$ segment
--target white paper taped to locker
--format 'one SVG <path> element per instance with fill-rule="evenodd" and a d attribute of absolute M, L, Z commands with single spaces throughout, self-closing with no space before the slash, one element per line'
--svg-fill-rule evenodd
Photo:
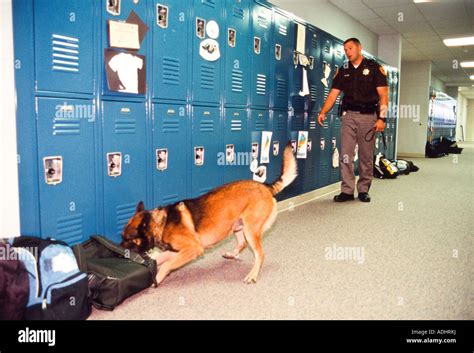
<path fill-rule="evenodd" d="M 260 163 L 269 163 L 270 161 L 269 155 L 270 155 L 271 140 L 272 136 L 272 132 L 270 131 L 262 131 L 262 135 L 261 146 L 262 146 L 260 158 Z"/>
<path fill-rule="evenodd" d="M 220 53 L 219 44 L 216 40 L 208 38 L 208 39 L 203 40 L 200 44 L 200 56 L 204 59 L 208 61 L 215 61 L 219 59 L 221 55 Z"/>

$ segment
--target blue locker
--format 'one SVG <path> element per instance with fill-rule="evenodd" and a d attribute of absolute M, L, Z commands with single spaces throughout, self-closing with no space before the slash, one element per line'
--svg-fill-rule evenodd
<path fill-rule="evenodd" d="M 321 32 L 322 38 L 322 51 L 320 67 L 321 67 L 324 82 L 319 81 L 318 83 L 321 85 L 323 94 L 322 98 L 322 102 L 325 102 L 330 91 L 332 84 L 333 77 L 335 73 L 334 64 L 334 57 L 333 40 L 331 36 L 325 32 Z M 332 113 L 335 110 L 331 110 Z"/>
<path fill-rule="evenodd" d="M 331 73 L 331 86 L 332 84 L 332 80 L 334 76 L 339 68 L 343 67 L 345 60 L 345 54 L 343 44 L 343 42 L 335 38 L 333 40 L 333 49 L 334 53 L 333 60 L 333 69 Z M 342 101 L 342 94 L 340 94 L 336 100 L 336 101 L 331 111 L 335 114 L 339 113 L 338 112 L 339 107 Z"/>
<path fill-rule="evenodd" d="M 270 127 L 269 114 L 268 110 L 254 109 L 250 109 L 250 119 L 249 126 L 250 132 L 249 151 L 251 152 L 250 161 L 251 163 L 253 159 L 257 158 L 259 166 L 263 165 L 267 167 L 267 180 L 268 178 L 268 173 L 269 163 L 260 163 L 261 159 L 262 143 L 262 131 L 270 131 Z M 253 178 L 253 174 L 249 169 L 250 178 Z M 273 141 L 273 135 L 272 138 Z"/>
<path fill-rule="evenodd" d="M 147 181 L 146 176 L 147 165 L 146 160 L 146 116 L 145 103 L 103 101 L 101 110 L 103 130 L 103 149 L 102 166 L 104 185 L 104 201 L 105 235 L 115 241 L 119 241 L 124 226 L 134 213 L 137 203 L 141 200 L 146 200 L 147 195 L 146 190 Z"/>
<path fill-rule="evenodd" d="M 191 165 L 191 194 L 193 198 L 204 194 L 223 183 L 223 166 L 218 165 L 219 153 L 226 153 L 221 149 L 222 143 L 222 132 L 219 107 L 210 107 L 192 106 L 192 126 L 191 149 L 192 160 Z"/>
<path fill-rule="evenodd" d="M 272 59 L 273 67 L 272 72 L 274 72 L 271 90 L 271 106 L 276 109 L 287 109 L 289 104 L 289 68 L 291 67 L 293 58 L 293 42 L 290 36 L 291 34 L 291 20 L 286 16 L 276 11 L 274 13 L 274 19 L 272 28 L 273 32 L 273 42 Z"/>
<path fill-rule="evenodd" d="M 225 38 L 225 64 L 224 73 L 225 77 L 224 102 L 227 106 L 246 106 L 248 102 L 248 96 L 250 85 L 250 68 L 249 64 L 250 36 L 248 35 L 250 18 L 249 0 L 225 0 L 226 22 L 225 32 L 222 33 Z"/>
<path fill-rule="evenodd" d="M 102 95 L 115 96 L 144 97 L 143 94 L 130 93 L 124 92 L 112 91 L 108 89 L 108 83 L 106 73 L 104 50 L 109 49 L 120 52 L 121 51 L 133 52 L 139 55 L 145 56 L 145 61 L 139 65 L 133 61 L 129 61 L 128 64 L 136 65 L 137 73 L 137 82 L 138 80 L 138 71 L 143 69 L 148 72 L 147 67 L 150 66 L 148 54 L 148 47 L 151 35 L 151 27 L 148 22 L 147 9 L 147 1 L 125 0 L 115 1 L 116 4 L 119 4 L 118 8 L 112 8 L 109 1 L 100 1 L 102 14 L 101 29 L 101 49 L 99 54 L 100 60 L 100 72 L 102 72 Z M 109 39 L 109 21 L 121 22 L 125 22 L 128 18 L 132 11 L 150 28 L 140 45 L 139 50 L 116 48 L 111 47 Z M 120 68 L 116 73 L 120 80 Z M 146 91 L 148 91 L 148 84 L 146 84 Z"/>
<path fill-rule="evenodd" d="M 330 143 L 330 169 L 329 184 L 336 183 L 341 180 L 340 173 L 340 169 L 337 162 L 333 159 L 335 150 L 337 148 L 339 155 L 341 154 L 341 122 L 340 117 L 336 114 L 332 114 L 327 118 L 330 119 L 330 134 L 331 138 Z"/>
<path fill-rule="evenodd" d="M 305 119 L 305 128 L 308 132 L 308 151 L 307 158 L 305 164 L 305 168 L 303 176 L 303 192 L 308 192 L 313 190 L 317 188 L 317 184 L 319 176 L 319 171 L 318 169 L 320 161 L 319 137 L 319 133 L 318 124 L 314 116 L 308 114 Z"/>
<path fill-rule="evenodd" d="M 269 105 L 271 74 L 270 69 L 270 54 L 272 15 L 272 9 L 255 3 L 252 8 L 252 18 L 251 53 L 252 62 L 251 79 L 250 103 L 252 107 L 258 107 L 267 108 Z"/>
<path fill-rule="evenodd" d="M 319 131 L 319 141 L 316 141 L 314 148 L 319 148 L 318 155 L 319 153 L 318 175 L 317 186 L 318 188 L 326 186 L 329 184 L 330 172 L 331 165 L 330 164 L 332 155 L 331 154 L 332 151 L 331 146 L 331 137 L 329 124 L 330 122 L 330 114 L 328 114 L 327 119 L 323 122 L 323 126 L 318 125 L 317 127 Z"/>
<path fill-rule="evenodd" d="M 192 98 L 193 104 L 200 103 L 209 104 L 211 103 L 216 104 L 220 102 L 221 84 L 221 69 L 223 60 L 225 31 L 222 19 L 222 0 L 194 0 L 194 11 L 191 24 L 192 50 Z M 218 57 L 218 51 L 222 56 Z M 201 56 L 202 53 L 205 57 Z"/>
<path fill-rule="evenodd" d="M 93 71 L 94 34 L 93 30 L 94 8 L 92 0 L 85 0 L 80 2 L 73 0 L 35 0 L 34 5 L 35 46 L 36 86 L 37 91 L 49 91 L 83 93 L 93 93 L 94 84 Z"/>
<path fill-rule="evenodd" d="M 322 46 L 321 39 L 321 32 L 316 28 L 308 25 L 306 35 L 306 45 L 308 54 L 312 63 L 312 64 L 308 73 L 310 83 L 310 87 L 312 108 L 309 113 L 317 114 L 320 110 L 324 102 L 323 99 L 323 88 L 321 80 L 322 78 L 321 51 Z"/>
<path fill-rule="evenodd" d="M 188 195 L 187 180 L 187 156 L 186 152 L 188 148 L 185 142 L 189 140 L 187 134 L 189 124 L 188 113 L 185 105 L 175 104 L 153 104 L 153 146 L 152 151 L 153 155 L 152 159 L 153 169 L 153 203 L 154 207 L 173 203 L 186 198 Z"/>
<path fill-rule="evenodd" d="M 296 47 L 295 39 L 292 42 L 292 48 L 290 66 L 290 106 L 293 111 L 300 111 L 305 110 L 305 101 L 304 97 L 300 96 L 299 92 L 302 91 L 303 85 L 303 69 L 301 65 L 299 65 L 297 52 Z M 298 26 L 298 23 L 293 21 L 290 26 L 291 30 L 290 38 L 295 38 Z"/>
<path fill-rule="evenodd" d="M 304 178 L 305 170 L 306 159 L 299 158 L 298 160 L 297 158 L 298 175 L 291 185 L 282 191 L 282 198 L 286 198 L 293 197 L 298 195 L 302 192 L 303 188 L 303 182 Z M 299 131 L 305 131 L 305 112 L 295 112 L 294 115 L 289 117 L 288 122 L 288 138 L 291 142 L 297 146 L 298 140 Z M 295 157 L 296 155 L 296 148 L 295 150 Z"/>
<path fill-rule="evenodd" d="M 41 211 L 41 236 L 63 240 L 71 244 L 82 242 L 96 232 L 94 160 L 94 106 L 92 100 L 45 98 L 37 98 L 38 165 L 39 163 L 38 177 Z"/>
<path fill-rule="evenodd" d="M 186 101 L 188 94 L 188 79 L 189 53 L 184 49 L 188 47 L 190 19 L 189 12 L 192 5 L 192 0 L 154 0 L 152 9 L 153 17 L 152 27 L 153 35 L 153 65 L 152 69 L 153 85 L 153 91 L 152 96 L 157 99 Z"/>
<path fill-rule="evenodd" d="M 283 151 L 288 141 L 288 110 L 281 111 L 275 110 L 270 112 L 271 113 L 270 120 L 270 128 L 272 132 L 272 146 L 270 156 L 270 163 L 267 169 L 268 176 L 267 178 L 267 182 L 272 183 L 280 176 L 283 156 Z"/>
<path fill-rule="evenodd" d="M 251 161 L 249 143 L 249 135 L 247 111 L 246 109 L 225 108 L 224 113 L 224 144 L 222 150 L 225 151 L 225 155 L 220 155 L 219 164 L 224 164 L 224 183 L 250 178 L 250 171 L 249 169 Z"/>

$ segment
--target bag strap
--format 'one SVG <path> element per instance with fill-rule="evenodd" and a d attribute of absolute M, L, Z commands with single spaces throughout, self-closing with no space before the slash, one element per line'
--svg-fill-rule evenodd
<path fill-rule="evenodd" d="M 157 272 L 157 266 L 155 261 L 148 257 L 143 257 L 137 253 L 129 250 L 117 245 L 109 240 L 99 235 L 94 235 L 90 237 L 98 242 L 111 251 L 138 264 L 145 266 L 150 270 L 152 277 L 153 282 L 155 287 L 157 287 L 156 279 L 155 279 Z"/>

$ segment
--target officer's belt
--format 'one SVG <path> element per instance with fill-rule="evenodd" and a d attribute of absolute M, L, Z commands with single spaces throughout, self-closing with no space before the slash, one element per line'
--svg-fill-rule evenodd
<path fill-rule="evenodd" d="M 362 114 L 372 114 L 376 112 L 378 107 L 377 104 L 354 104 L 344 103 L 343 108 L 344 111 L 348 111 L 346 110 L 358 112 Z"/>

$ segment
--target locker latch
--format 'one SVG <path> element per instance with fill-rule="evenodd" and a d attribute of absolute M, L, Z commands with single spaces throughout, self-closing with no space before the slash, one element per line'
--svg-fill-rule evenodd
<path fill-rule="evenodd" d="M 232 144 L 227 144 L 226 147 L 226 163 L 228 164 L 232 164 L 234 161 L 234 145 Z"/>
<path fill-rule="evenodd" d="M 275 46 L 275 56 L 276 60 L 281 60 L 281 45 L 277 44 Z"/>
<path fill-rule="evenodd" d="M 62 182 L 62 173 L 63 165 L 61 156 L 51 156 L 43 158 L 45 178 L 46 184 L 50 185 L 54 185 L 58 184 Z"/>
<path fill-rule="evenodd" d="M 168 18 L 169 8 L 166 6 L 159 4 L 157 4 L 157 25 L 162 28 L 167 28 L 168 26 Z"/>
<path fill-rule="evenodd" d="M 261 39 L 258 37 L 254 37 L 254 50 L 255 54 L 260 54 L 261 50 Z"/>
<path fill-rule="evenodd" d="M 308 139 L 307 148 L 307 152 L 311 152 L 312 150 L 312 140 L 310 139 Z"/>
<path fill-rule="evenodd" d="M 157 149 L 156 152 L 156 166 L 157 170 L 162 171 L 166 170 L 167 169 L 168 157 L 168 149 Z"/>
<path fill-rule="evenodd" d="M 298 58 L 299 58 L 298 52 L 296 51 L 294 51 L 293 56 L 293 62 L 295 66 L 297 66 L 299 62 Z"/>
<path fill-rule="evenodd" d="M 205 20 L 200 18 L 196 18 L 196 36 L 201 39 L 204 39 L 205 37 L 205 28 L 206 22 Z"/>
<path fill-rule="evenodd" d="M 235 47 L 236 45 L 236 30 L 231 28 L 229 28 L 228 31 L 228 45 L 231 47 Z"/>
<path fill-rule="evenodd" d="M 310 56 L 309 58 L 310 68 L 312 71 L 314 67 L 314 57 Z"/>
<path fill-rule="evenodd" d="M 273 144 L 273 155 L 276 156 L 279 154 L 279 141 L 274 141 Z"/>
<path fill-rule="evenodd" d="M 106 8 L 107 12 L 115 16 L 121 15 L 120 14 L 120 7 L 121 0 L 106 0 Z"/>
<path fill-rule="evenodd" d="M 112 177 L 117 177 L 121 175 L 122 160 L 122 156 L 121 152 L 113 152 L 111 153 L 107 153 L 107 155 L 108 175 Z"/>
<path fill-rule="evenodd" d="M 200 166 L 204 165 L 204 157 L 205 151 L 203 146 L 196 146 L 198 147 L 194 147 L 194 156 L 195 164 L 196 166 Z"/>
<path fill-rule="evenodd" d="M 252 142 L 252 146 L 251 153 L 252 159 L 256 159 L 258 158 L 259 144 L 254 142 L 253 144 Z"/>

